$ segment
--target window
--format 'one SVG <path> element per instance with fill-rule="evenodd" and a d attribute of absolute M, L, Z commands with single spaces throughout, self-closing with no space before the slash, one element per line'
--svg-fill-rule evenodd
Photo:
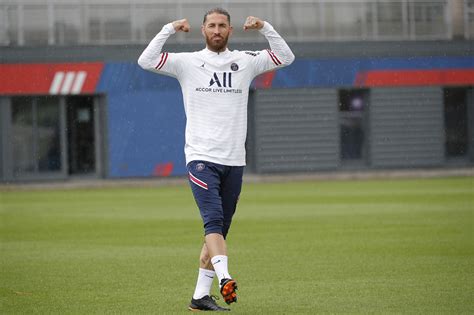
<path fill-rule="evenodd" d="M 61 169 L 60 131 L 60 123 L 59 100 L 58 98 L 48 97 L 42 97 L 37 99 L 36 105 L 37 109 L 37 143 L 38 169 L 40 172 L 49 171 L 57 171 Z"/>
<path fill-rule="evenodd" d="M 263 3 L 256 1 L 249 5 L 242 3 L 234 3 L 229 0 L 228 10 L 231 15 L 231 22 L 234 26 L 234 32 L 233 34 L 234 38 L 245 41 L 247 40 L 258 41 L 262 40 L 262 36 L 259 32 L 243 31 L 241 26 L 245 20 L 246 17 L 251 15 L 260 17 L 268 15 L 272 8 L 269 3 Z M 285 17 L 285 21 L 291 23 L 286 16 Z M 202 15 L 199 22 L 202 23 Z M 188 12 L 185 8 L 183 12 Z M 192 11 L 187 14 L 191 15 Z"/>
<path fill-rule="evenodd" d="M 170 22 L 170 20 L 177 16 L 176 10 L 176 6 L 171 4 L 142 4 L 140 3 L 135 5 L 133 20 L 134 21 L 133 30 L 134 37 L 140 41 L 148 43 L 161 29 L 166 24 Z M 173 36 L 168 39 L 170 42 L 176 39 Z"/>
<path fill-rule="evenodd" d="M 54 33 L 55 43 L 60 45 L 67 44 L 76 44 L 80 43 L 80 33 L 82 25 L 81 20 L 82 16 L 81 7 L 78 5 L 58 5 L 54 7 L 55 24 L 54 25 Z"/>
<path fill-rule="evenodd" d="M 381 2 L 373 5 L 376 6 L 376 16 L 378 36 L 382 38 L 401 38 L 407 35 L 408 31 L 407 27 L 406 4 L 402 2 Z"/>
<path fill-rule="evenodd" d="M 4 22 L 5 32 L 5 44 L 10 45 L 20 45 L 19 39 L 18 18 L 19 20 L 18 14 L 18 10 L 16 6 L 4 6 L 5 18 Z"/>
<path fill-rule="evenodd" d="M 13 159 L 14 173 L 17 174 L 19 173 L 34 172 L 36 168 L 34 138 L 33 109 L 32 98 L 28 97 L 18 97 L 12 99 L 12 131 Z"/>
<path fill-rule="evenodd" d="M 336 3 L 325 3 L 324 6 L 326 33 L 329 37 L 333 36 L 338 39 L 352 39 L 365 37 L 367 33 L 367 27 L 366 14 L 367 8 L 364 3 L 342 2 L 338 2 Z"/>
<path fill-rule="evenodd" d="M 2 106 L 5 110 L 0 111 L 0 116 L 6 115 L 3 119 L 10 120 L 0 131 L 5 133 L 10 139 L 0 144 L 0 151 L 4 149 L 6 159 L 0 160 L 3 171 L 0 175 L 9 180 L 22 180 L 64 178 L 69 175 L 92 176 L 100 175 L 102 171 L 102 160 L 101 156 L 103 143 L 100 134 L 103 130 L 100 124 L 101 120 L 100 116 L 101 110 L 98 105 L 100 96 L 94 95 L 59 95 L 38 96 L 31 95 L 27 96 L 15 96 L 3 98 L 6 106 Z"/>
<path fill-rule="evenodd" d="M 442 3 L 434 3 L 412 2 L 409 8 L 411 18 L 412 28 L 414 31 L 413 35 L 417 38 L 443 37 L 448 38 L 448 31 L 447 23 L 445 19 L 446 4 Z"/>
<path fill-rule="evenodd" d="M 59 171 L 61 167 L 60 132 L 60 120 L 59 99 L 50 97 L 14 97 L 12 100 L 12 130 L 13 168 L 15 176 L 28 173 Z"/>
<path fill-rule="evenodd" d="M 25 5 L 23 11 L 23 15 L 24 39 L 26 45 L 47 45 L 49 36 L 49 26 L 48 7 L 45 5 Z"/>
<path fill-rule="evenodd" d="M 467 0 L 469 1 L 465 1 L 465 5 L 464 10 L 465 10 L 464 21 L 464 26 L 465 30 L 464 30 L 466 38 L 467 39 L 473 39 L 474 37 L 474 0 Z"/>
<path fill-rule="evenodd" d="M 116 43 L 121 44 L 131 42 L 131 13 L 129 5 L 91 5 L 89 8 L 89 39 L 93 42 L 97 42 L 101 44 L 111 44 Z"/>

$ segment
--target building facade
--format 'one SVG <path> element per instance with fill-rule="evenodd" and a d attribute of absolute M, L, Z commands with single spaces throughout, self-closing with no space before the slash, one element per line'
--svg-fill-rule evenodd
<path fill-rule="evenodd" d="M 472 39 L 474 14 L 473 1 L 301 1 L 296 4 L 285 1 L 262 1 L 257 7 L 261 16 L 271 11 L 272 22 L 289 42 L 298 59 L 289 67 L 259 76 L 252 84 L 249 103 L 247 154 L 248 171 L 258 173 L 307 172 L 332 170 L 472 166 L 474 162 L 474 52 Z M 63 179 L 79 176 L 110 178 L 177 176 L 185 174 L 184 143 L 185 118 L 179 84 L 174 79 L 145 72 L 135 62 L 148 41 L 171 16 L 197 16 L 191 12 L 203 12 L 210 4 L 179 1 L 175 3 L 134 1 L 80 2 L 71 0 L 63 2 L 49 1 L 45 4 L 33 1 L 6 2 L 0 9 L 7 22 L 3 21 L 0 72 L 0 181 Z M 203 49 L 199 31 L 187 38 L 181 34 L 170 40 L 165 49 L 169 51 L 186 51 Z M 260 37 L 236 32 L 230 45 L 232 49 L 255 50 L 267 47 Z M 232 21 L 248 14 L 245 0 L 222 4 L 237 12 Z M 47 26 L 29 25 L 29 17 L 45 14 Z M 164 19 L 146 24 L 148 14 L 155 11 Z M 282 16 L 284 10 L 290 12 L 286 21 Z M 68 16 L 75 9 L 78 17 Z M 309 11 L 318 18 L 306 17 Z"/>

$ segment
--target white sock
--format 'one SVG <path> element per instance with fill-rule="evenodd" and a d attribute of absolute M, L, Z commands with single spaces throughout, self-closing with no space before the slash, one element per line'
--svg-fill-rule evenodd
<path fill-rule="evenodd" d="M 210 294 L 211 289 L 215 274 L 215 272 L 214 271 L 201 268 L 199 268 L 199 272 L 196 286 L 195 291 L 193 295 L 193 299 L 200 299 L 205 296 Z"/>
<path fill-rule="evenodd" d="M 214 269 L 219 281 L 219 286 L 223 278 L 228 278 L 230 279 L 231 277 L 228 271 L 228 257 L 223 255 L 217 255 L 211 258 L 211 262 L 213 265 Z"/>

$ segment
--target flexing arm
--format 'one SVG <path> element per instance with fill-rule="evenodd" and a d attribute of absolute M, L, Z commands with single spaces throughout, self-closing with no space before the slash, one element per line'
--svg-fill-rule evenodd
<path fill-rule="evenodd" d="M 249 16 L 246 20 L 244 26 L 244 30 L 256 29 L 260 31 L 267 39 L 269 43 L 272 53 L 277 56 L 277 63 L 281 61 L 281 66 L 285 66 L 289 65 L 294 61 L 295 57 L 293 53 L 283 38 L 276 32 L 271 24 L 267 22 L 263 21 L 257 17 Z"/>
<path fill-rule="evenodd" d="M 189 32 L 190 29 L 189 24 L 186 19 L 181 19 L 165 25 L 162 29 L 152 40 L 142 53 L 138 59 L 138 63 L 143 69 L 158 72 L 161 68 L 164 63 L 164 56 L 160 56 L 162 51 L 162 48 L 168 37 L 178 31 Z"/>

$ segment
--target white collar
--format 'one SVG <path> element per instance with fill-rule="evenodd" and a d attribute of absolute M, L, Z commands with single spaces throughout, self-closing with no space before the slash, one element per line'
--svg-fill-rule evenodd
<path fill-rule="evenodd" d="M 206 46 L 202 51 L 207 55 L 211 56 L 218 55 L 225 55 L 229 53 L 231 51 L 227 48 L 225 48 L 227 49 L 221 52 L 216 52 L 209 50 Z"/>

